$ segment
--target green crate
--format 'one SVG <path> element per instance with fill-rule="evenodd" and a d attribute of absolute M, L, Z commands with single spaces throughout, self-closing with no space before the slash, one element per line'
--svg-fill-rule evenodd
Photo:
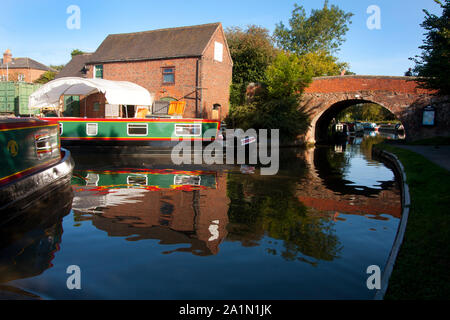
<path fill-rule="evenodd" d="M 14 82 L 8 81 L 10 82 L 0 82 L 0 112 L 3 113 L 14 113 L 15 109 L 15 95 L 16 97 L 15 90 L 15 86 Z"/>
<path fill-rule="evenodd" d="M 18 82 L 15 86 L 16 88 L 16 100 L 15 111 L 16 115 L 34 115 L 40 112 L 38 109 L 28 109 L 29 100 L 29 96 L 42 85 L 36 84 Z"/>

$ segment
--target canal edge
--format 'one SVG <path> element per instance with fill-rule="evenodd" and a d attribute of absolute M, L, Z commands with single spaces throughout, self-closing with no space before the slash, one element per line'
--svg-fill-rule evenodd
<path fill-rule="evenodd" d="M 396 236 L 387 262 L 384 269 L 381 279 L 381 287 L 375 294 L 374 300 L 383 300 L 389 285 L 389 280 L 393 271 L 397 257 L 403 242 L 410 210 L 411 200 L 405 171 L 403 165 L 396 155 L 383 150 L 377 149 L 375 146 L 372 150 L 373 154 L 393 164 L 394 168 L 400 176 L 402 193 L 402 214 Z"/>

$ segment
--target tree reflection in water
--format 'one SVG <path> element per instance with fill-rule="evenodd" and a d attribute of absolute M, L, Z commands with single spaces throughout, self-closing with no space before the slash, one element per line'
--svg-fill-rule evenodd
<path fill-rule="evenodd" d="M 240 241 L 243 246 L 258 246 L 265 236 L 283 241 L 283 249 L 280 253 L 271 240 L 272 248 L 265 249 L 269 254 L 278 255 L 289 261 L 297 260 L 316 265 L 316 261 L 310 259 L 331 261 L 338 257 L 341 250 L 341 245 L 335 233 L 333 221 L 327 217 L 309 214 L 307 208 L 296 198 L 296 190 L 301 179 L 305 174 L 307 167 L 304 161 L 292 151 L 282 153 L 280 172 L 275 176 L 244 175 L 229 173 L 227 181 L 227 194 L 230 200 L 228 215 L 229 219 L 227 240 Z"/>

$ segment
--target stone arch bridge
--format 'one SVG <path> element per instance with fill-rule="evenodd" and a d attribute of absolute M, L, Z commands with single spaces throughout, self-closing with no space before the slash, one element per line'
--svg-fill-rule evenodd
<path fill-rule="evenodd" d="M 311 124 L 310 128 L 306 135 L 305 140 L 310 143 L 325 141 L 328 126 L 334 117 L 341 111 L 350 106 L 361 103 L 376 103 L 388 109 L 401 121 L 405 129 L 407 139 L 423 138 L 448 133 L 450 121 L 448 97 L 440 97 L 433 95 L 432 91 L 419 88 L 414 77 L 368 76 L 334 76 L 314 78 L 311 84 L 304 92 L 300 106 L 310 116 Z M 421 126 L 423 107 L 430 105 L 438 106 L 436 113 L 437 125 L 430 128 Z"/>

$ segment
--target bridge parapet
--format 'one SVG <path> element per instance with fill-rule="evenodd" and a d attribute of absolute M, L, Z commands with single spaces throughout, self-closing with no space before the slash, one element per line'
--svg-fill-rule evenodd
<path fill-rule="evenodd" d="M 434 93 L 431 91 L 426 89 L 418 88 L 418 84 L 415 80 L 418 78 L 414 77 L 382 76 L 358 75 L 348 75 L 346 76 L 341 76 L 319 77 L 313 79 L 313 81 L 309 87 L 305 89 L 305 93 L 335 93 L 369 91 L 387 91 L 400 93 L 419 94 Z"/>

